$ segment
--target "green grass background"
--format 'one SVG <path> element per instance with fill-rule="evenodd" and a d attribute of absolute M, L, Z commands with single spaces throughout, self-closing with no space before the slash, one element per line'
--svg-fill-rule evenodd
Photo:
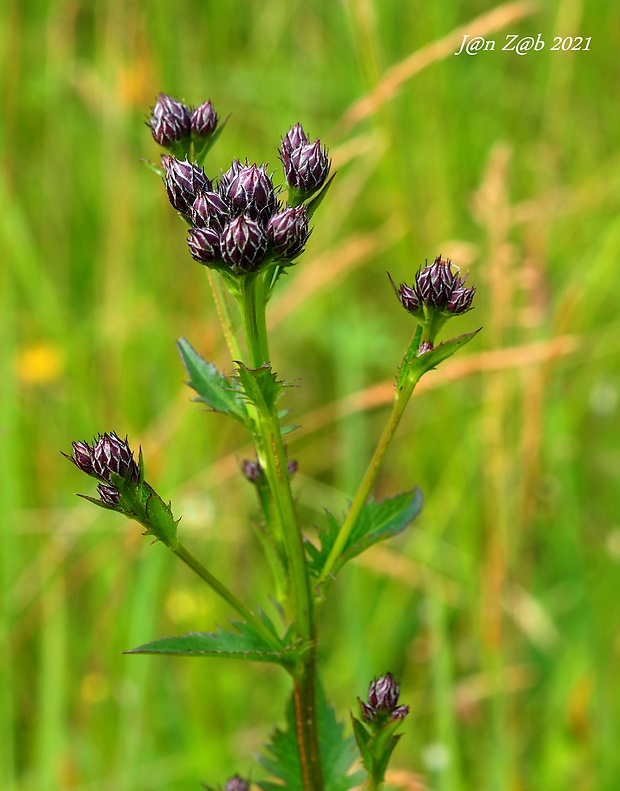
<path fill-rule="evenodd" d="M 300 384 L 285 399 L 303 430 L 291 436 L 290 452 L 301 464 L 295 487 L 306 525 L 321 524 L 324 507 L 340 513 L 353 493 L 387 413 L 368 389 L 382 381 L 387 391 L 414 327 L 392 294 L 385 272 L 409 283 L 425 258 L 449 254 L 477 287 L 477 309 L 448 327 L 456 334 L 484 325 L 483 333 L 454 361 L 424 380 L 430 384 L 414 398 L 376 487 L 378 497 L 420 484 L 427 503 L 413 530 L 342 571 L 321 619 L 324 683 L 344 720 L 373 675 L 392 669 L 412 710 L 394 760 L 393 786 L 415 789 L 416 778 L 441 791 L 614 791 L 620 787 L 620 630 L 620 523 L 618 518 L 620 355 L 618 87 L 620 12 L 615 3 L 551 0 L 527 7 L 486 2 L 423 3 L 416 0 L 312 0 L 262 1 L 5 0 L 0 7 L 0 399 L 0 668 L 0 788 L 4 791 L 174 791 L 257 771 L 252 760 L 281 714 L 287 683 L 276 669 L 252 664 L 121 655 L 123 650 L 165 634 L 211 629 L 231 615 L 159 546 L 150 546 L 135 526 L 71 496 L 94 487 L 57 453 L 103 430 L 115 430 L 145 450 L 148 478 L 173 505 L 184 541 L 248 602 L 268 602 L 270 584 L 253 532 L 254 494 L 236 471 L 247 441 L 237 426 L 192 404 L 173 340 L 185 335 L 205 356 L 231 371 L 204 273 L 185 250 L 184 231 L 156 177 L 139 160 L 159 157 L 144 121 L 160 89 L 196 105 L 209 97 L 230 121 L 208 164 L 215 175 L 236 155 L 276 166 L 279 139 L 296 120 L 329 146 L 338 175 L 301 262 L 283 282 L 271 310 L 274 369 Z M 428 50 L 433 43 L 481 29 L 476 19 L 494 10 L 496 50 L 454 57 L 458 44 Z M 542 37 L 547 47 L 525 56 L 499 51 L 508 32 Z M 549 51 L 555 35 L 592 37 L 589 51 Z M 350 109 L 388 84 L 394 92 L 358 119 Z"/>

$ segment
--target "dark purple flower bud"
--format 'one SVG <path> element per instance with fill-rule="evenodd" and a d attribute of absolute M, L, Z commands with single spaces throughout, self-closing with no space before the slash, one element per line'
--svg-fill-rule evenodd
<path fill-rule="evenodd" d="M 271 217 L 267 225 L 267 235 L 275 251 L 281 258 L 291 259 L 300 254 L 309 237 L 310 233 L 306 208 L 302 205 L 295 208 L 287 208 Z"/>
<path fill-rule="evenodd" d="M 229 779 L 226 783 L 224 787 L 224 791 L 249 791 L 249 783 L 238 775 L 235 775 Z"/>
<path fill-rule="evenodd" d="M 96 475 L 93 465 L 93 449 L 87 442 L 72 442 L 73 451 L 73 455 L 70 456 L 64 453 L 61 454 L 70 461 L 83 472 L 90 476 Z"/>
<path fill-rule="evenodd" d="M 397 706 L 400 689 L 389 672 L 384 676 L 371 682 L 368 695 L 368 704 L 378 711 L 386 711 L 391 712 Z"/>
<path fill-rule="evenodd" d="M 110 482 L 112 472 L 126 479 L 131 479 L 135 484 L 140 482 L 140 470 L 134 459 L 133 454 L 126 439 L 122 441 L 114 431 L 99 436 L 93 447 L 93 468 L 95 473 L 100 479 Z"/>
<path fill-rule="evenodd" d="M 166 147 L 181 139 L 190 135 L 191 129 L 190 111 L 185 105 L 164 93 L 159 93 L 149 124 L 154 140 L 159 144 Z"/>
<path fill-rule="evenodd" d="M 276 197 L 272 181 L 266 170 L 266 165 L 259 166 L 253 164 L 249 166 L 243 166 L 238 168 L 236 173 L 229 177 L 230 171 L 223 177 L 224 186 L 223 191 L 220 184 L 220 192 L 229 205 L 233 214 L 244 214 L 255 220 L 260 220 L 265 224 L 275 211 L 276 207 Z"/>
<path fill-rule="evenodd" d="M 238 270 L 250 272 L 257 269 L 263 261 L 267 250 L 268 242 L 267 236 L 261 224 L 246 215 L 241 215 L 230 222 L 224 229 L 220 238 L 221 257 L 234 271 Z"/>
<path fill-rule="evenodd" d="M 208 137 L 215 131 L 218 121 L 218 117 L 210 101 L 207 101 L 195 109 L 191 114 L 191 130 L 199 137 Z"/>
<path fill-rule="evenodd" d="M 285 152 L 289 153 L 296 149 L 306 145 L 309 143 L 309 139 L 300 123 L 298 123 L 290 129 L 282 140 L 281 153 Z"/>
<path fill-rule="evenodd" d="M 299 466 L 297 460 L 290 460 L 288 461 L 287 462 L 287 470 L 290 478 L 291 477 L 297 472 Z"/>
<path fill-rule="evenodd" d="M 402 305 L 408 312 L 415 313 L 421 309 L 422 305 L 420 298 L 415 288 L 416 287 L 410 287 L 403 283 L 399 287 L 397 292 Z"/>
<path fill-rule="evenodd" d="M 221 195 L 224 197 L 232 179 L 236 176 L 243 166 L 237 158 L 233 159 L 229 168 L 221 177 L 218 185 L 218 189 Z"/>
<path fill-rule="evenodd" d="M 416 356 L 419 357 L 428 352 L 433 350 L 435 348 L 433 342 L 428 341 L 421 344 L 419 348 Z"/>
<path fill-rule="evenodd" d="M 409 711 L 409 706 L 405 705 L 401 705 L 393 709 L 390 713 L 390 717 L 394 720 L 402 720 L 408 715 Z"/>
<path fill-rule="evenodd" d="M 421 300 L 430 307 L 439 308 L 445 308 L 455 285 L 456 278 L 451 269 L 451 262 L 437 257 L 431 266 L 426 266 L 416 277 L 416 290 Z"/>
<path fill-rule="evenodd" d="M 377 713 L 375 709 L 371 706 L 358 699 L 360 706 L 362 719 L 368 723 L 372 722 L 377 718 Z"/>
<path fill-rule="evenodd" d="M 101 501 L 106 505 L 112 507 L 116 507 L 120 502 L 120 492 L 114 487 L 100 483 L 97 488 Z"/>
<path fill-rule="evenodd" d="M 188 247 L 193 258 L 201 263 L 208 264 L 220 258 L 220 237 L 217 231 L 211 228 L 191 228 L 187 240 Z"/>
<path fill-rule="evenodd" d="M 446 305 L 446 309 L 450 312 L 456 315 L 462 314 L 471 309 L 471 306 L 475 292 L 475 287 L 469 288 L 463 288 L 461 285 L 453 290 Z"/>
<path fill-rule="evenodd" d="M 317 191 L 324 183 L 330 170 L 330 162 L 325 148 L 321 146 L 320 139 L 316 139 L 314 143 L 305 145 L 294 149 L 289 153 L 284 151 L 282 158 L 285 176 L 286 180 L 290 187 L 309 193 Z"/>
<path fill-rule="evenodd" d="M 224 200 L 217 192 L 209 191 L 199 193 L 196 198 L 192 206 L 191 215 L 192 222 L 196 227 L 203 228 L 209 228 L 221 232 L 230 219 L 228 204 Z"/>
<path fill-rule="evenodd" d="M 264 479 L 264 472 L 259 462 L 246 459 L 242 462 L 241 469 L 244 476 L 249 482 L 255 484 Z"/>
<path fill-rule="evenodd" d="M 201 192 L 211 191 L 211 183 L 202 169 L 186 160 L 182 161 L 170 156 L 164 155 L 162 159 L 162 165 L 165 170 L 165 184 L 170 202 L 177 211 L 189 218 L 192 206 L 197 196 Z"/>

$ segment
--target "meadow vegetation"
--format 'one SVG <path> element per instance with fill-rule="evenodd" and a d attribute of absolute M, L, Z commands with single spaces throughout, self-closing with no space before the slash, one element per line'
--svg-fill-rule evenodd
<path fill-rule="evenodd" d="M 306 524 L 322 524 L 325 508 L 340 514 L 353 494 L 389 408 L 396 367 L 412 334 L 413 321 L 396 300 L 385 271 L 408 283 L 427 258 L 450 257 L 477 287 L 476 308 L 459 321 L 459 332 L 485 328 L 461 354 L 424 379 L 404 419 L 374 492 L 379 498 L 419 485 L 426 499 L 423 512 L 409 532 L 372 550 L 341 573 L 322 619 L 321 653 L 327 690 L 345 720 L 375 674 L 394 672 L 410 711 L 389 784 L 412 791 L 420 781 L 435 791 L 615 791 L 620 785 L 620 637 L 616 605 L 620 596 L 620 524 L 618 517 L 620 358 L 620 249 L 617 58 L 611 37 L 620 29 L 620 11 L 613 3 L 554 0 L 546 4 L 426 3 L 391 0 L 134 3 L 5 0 L 0 11 L 0 317 L 0 519 L 0 787 L 5 791 L 174 791 L 248 772 L 288 694 L 284 678 L 269 666 L 125 655 L 120 652 L 160 636 L 225 624 L 230 613 L 159 546 L 150 547 L 135 526 L 71 496 L 85 484 L 57 451 L 111 429 L 143 448 L 150 480 L 173 504 L 185 541 L 247 600 L 261 601 L 270 587 L 253 530 L 254 494 L 238 468 L 248 453 L 241 429 L 194 405 L 173 340 L 183 336 L 220 368 L 231 371 L 204 269 L 192 260 L 162 186 L 140 160 L 160 156 L 145 122 L 160 90 L 196 105 L 209 98 L 229 124 L 210 156 L 210 171 L 223 169 L 241 152 L 276 169 L 279 138 L 297 121 L 329 147 L 337 177 L 319 213 L 304 257 L 282 282 L 269 310 L 273 370 L 299 384 L 284 396 L 298 430 L 289 436 L 290 452 L 300 463 L 294 487 Z M 502 43 L 507 33 L 544 36 L 547 48 L 522 56 L 501 50 L 454 57 L 464 34 L 480 31 Z M 549 51 L 554 35 L 592 36 L 591 51 Z"/>

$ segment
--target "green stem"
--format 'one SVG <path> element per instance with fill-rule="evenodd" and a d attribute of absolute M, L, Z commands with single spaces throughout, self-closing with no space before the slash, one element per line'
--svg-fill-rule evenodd
<path fill-rule="evenodd" d="M 176 547 L 171 549 L 175 554 L 222 598 L 248 623 L 252 625 L 270 647 L 276 651 L 280 651 L 282 647 L 280 642 L 254 613 L 253 613 L 224 585 L 205 568 L 180 542 Z"/>
<path fill-rule="evenodd" d="M 282 540 L 287 560 L 294 619 L 298 636 L 311 643 L 312 648 L 300 661 L 294 672 L 294 697 L 297 737 L 305 791 L 322 791 L 323 784 L 319 745 L 316 699 L 316 685 L 317 663 L 313 602 L 302 532 L 298 521 L 290 484 L 285 447 L 283 442 L 278 414 L 274 406 L 262 400 L 255 404 L 261 451 L 264 456 L 263 468 L 271 491 L 275 524 L 272 528 L 277 538 Z M 248 274 L 240 282 L 241 297 L 240 304 L 250 363 L 255 369 L 269 363 L 270 359 L 267 336 L 265 311 L 266 299 L 264 275 Z"/>
<path fill-rule="evenodd" d="M 349 510 L 317 581 L 315 590 L 320 591 L 322 587 L 331 574 L 335 564 L 345 545 L 366 502 L 378 472 L 419 378 L 400 374 L 391 413 Z M 405 374 L 420 344 L 420 331 L 418 328 L 401 364 Z"/>
<path fill-rule="evenodd" d="M 246 338 L 251 367 L 257 368 L 269 363 L 269 355 L 266 326 L 264 284 L 263 276 L 257 273 L 249 273 L 244 276 L 240 283 L 241 298 L 240 307 Z"/>

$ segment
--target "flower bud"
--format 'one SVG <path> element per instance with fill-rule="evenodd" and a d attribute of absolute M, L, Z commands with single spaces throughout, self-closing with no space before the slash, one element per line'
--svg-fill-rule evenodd
<path fill-rule="evenodd" d="M 314 143 L 301 146 L 289 152 L 282 149 L 281 154 L 286 181 L 290 187 L 308 193 L 316 192 L 324 183 L 330 170 L 330 163 L 326 149 L 321 146 L 320 139 L 316 139 Z"/>
<path fill-rule="evenodd" d="M 371 682 L 368 695 L 368 703 L 375 709 L 381 711 L 390 711 L 397 705 L 400 689 L 389 672 L 384 676 Z"/>
<path fill-rule="evenodd" d="M 257 269 L 263 261 L 267 250 L 268 242 L 267 236 L 260 223 L 245 215 L 241 215 L 230 222 L 224 229 L 220 237 L 221 255 L 222 259 L 235 271 L 239 270 L 249 272 Z"/>
<path fill-rule="evenodd" d="M 285 152 L 290 154 L 294 150 L 310 143 L 309 139 L 300 123 L 298 123 L 290 129 L 282 140 L 281 153 Z"/>
<path fill-rule="evenodd" d="M 463 288 L 462 285 L 465 279 L 460 281 L 461 285 L 453 290 L 446 305 L 446 309 L 455 315 L 459 315 L 464 313 L 471 309 L 471 305 L 475 294 L 475 287 L 467 288 Z"/>
<path fill-rule="evenodd" d="M 152 116 L 149 123 L 154 140 L 160 145 L 167 147 L 179 140 L 190 135 L 191 129 L 190 111 L 185 105 L 164 93 L 160 93 L 152 112 Z"/>
<path fill-rule="evenodd" d="M 421 300 L 430 307 L 439 308 L 444 308 L 447 303 L 454 288 L 456 277 L 451 270 L 451 262 L 437 257 L 431 266 L 427 266 L 417 275 L 416 282 L 417 291 Z"/>
<path fill-rule="evenodd" d="M 301 253 L 309 237 L 310 233 L 306 208 L 302 205 L 295 208 L 287 208 L 271 217 L 267 225 L 267 235 L 274 250 L 281 258 L 292 259 Z"/>
<path fill-rule="evenodd" d="M 218 186 L 219 193 L 222 197 L 226 197 L 226 192 L 231 182 L 241 169 L 243 167 L 238 159 L 233 159 L 229 168 L 226 172 L 221 175 Z"/>
<path fill-rule="evenodd" d="M 187 240 L 188 247 L 193 258 L 201 263 L 207 264 L 216 260 L 220 257 L 220 238 L 218 233 L 215 229 L 209 228 L 191 228 Z"/>
<path fill-rule="evenodd" d="M 250 483 L 254 484 L 258 483 L 264 479 L 264 472 L 258 460 L 254 461 L 246 459 L 242 462 L 241 468 L 243 475 Z"/>
<path fill-rule="evenodd" d="M 253 219 L 266 223 L 276 209 L 276 197 L 272 181 L 266 170 L 266 166 L 254 164 L 250 166 L 238 166 L 235 173 L 228 172 L 223 179 L 224 187 L 220 189 L 220 193 L 230 206 L 233 214 L 244 214 Z"/>
<path fill-rule="evenodd" d="M 408 312 L 415 313 L 421 309 L 422 303 L 420 298 L 415 288 L 402 283 L 397 290 L 397 294 L 403 306 Z"/>
<path fill-rule="evenodd" d="M 249 791 L 249 783 L 238 775 L 233 775 L 226 783 L 224 787 L 224 791 Z"/>
<path fill-rule="evenodd" d="M 201 228 L 211 228 L 219 232 L 221 232 L 230 219 L 229 208 L 227 204 L 217 192 L 207 191 L 198 194 L 192 206 L 191 213 L 191 218 L 194 225 Z"/>
<path fill-rule="evenodd" d="M 377 718 L 377 713 L 375 709 L 371 706 L 358 699 L 360 706 L 362 719 L 368 723 L 372 722 Z"/>
<path fill-rule="evenodd" d="M 128 445 L 127 438 L 123 441 L 115 432 L 101 434 L 93 447 L 92 456 L 93 468 L 96 475 L 107 482 L 111 481 L 111 472 L 139 484 L 140 478 L 140 470 L 133 457 L 133 453 Z"/>
<path fill-rule="evenodd" d="M 72 442 L 73 451 L 73 455 L 69 456 L 68 454 L 62 453 L 62 455 L 70 461 L 83 472 L 90 476 L 94 476 L 95 474 L 92 455 L 93 451 L 92 447 L 87 442 Z"/>
<path fill-rule="evenodd" d="M 210 101 L 207 101 L 195 109 L 191 114 L 191 131 L 197 136 L 202 138 L 209 137 L 216 129 L 218 121 L 218 117 Z"/>
<path fill-rule="evenodd" d="M 140 483 L 140 468 L 133 458 L 133 454 L 126 439 L 122 441 L 114 431 L 97 437 L 92 446 L 85 442 L 72 442 L 73 455 L 62 454 L 88 475 L 109 484 L 113 473 L 136 483 Z M 115 487 L 105 486 L 103 497 L 115 497 L 109 490 Z"/>
<path fill-rule="evenodd" d="M 120 493 L 115 487 L 103 484 L 98 484 L 97 488 L 101 501 L 106 505 L 113 508 L 117 506 L 120 502 Z"/>
<path fill-rule="evenodd" d="M 380 728 L 387 718 L 395 720 L 405 719 L 409 711 L 409 707 L 405 705 L 398 706 L 398 701 L 400 690 L 391 673 L 371 682 L 368 694 L 368 704 L 360 701 L 361 714 L 366 723 L 376 722 Z"/>
<path fill-rule="evenodd" d="M 165 185 L 170 202 L 177 211 L 189 218 L 192 206 L 199 192 L 211 191 L 211 183 L 202 169 L 186 160 L 182 161 L 170 156 L 164 155 L 162 159 L 162 164 L 165 170 Z"/>

